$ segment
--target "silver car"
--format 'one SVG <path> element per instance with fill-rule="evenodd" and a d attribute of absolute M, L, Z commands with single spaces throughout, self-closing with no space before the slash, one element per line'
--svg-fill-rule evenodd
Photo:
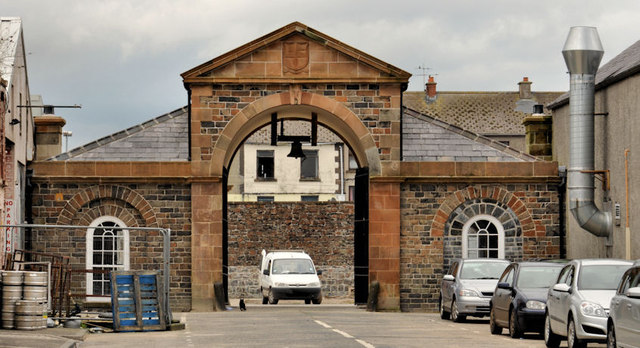
<path fill-rule="evenodd" d="M 607 320 L 610 302 L 615 293 L 622 276 L 632 265 L 631 261 L 608 259 L 584 259 L 570 261 L 561 271 L 555 284 L 548 290 L 544 327 L 544 339 L 547 347 L 558 347 L 561 339 L 566 337 L 568 348 L 585 347 L 588 342 L 606 342 Z"/>
<path fill-rule="evenodd" d="M 457 259 L 453 261 L 449 270 L 443 278 L 441 288 L 439 305 L 441 319 L 448 319 L 450 316 L 453 321 L 458 322 L 464 321 L 467 316 L 481 317 L 488 316 L 490 312 L 490 301 L 493 295 L 498 279 L 509 264 L 508 261 L 500 259 L 488 259 Z"/>
<path fill-rule="evenodd" d="M 616 295 L 611 300 L 610 312 L 608 321 L 607 342 L 607 347 L 625 347 L 640 348 L 640 260 L 635 265 L 624 274 L 619 285 Z"/>

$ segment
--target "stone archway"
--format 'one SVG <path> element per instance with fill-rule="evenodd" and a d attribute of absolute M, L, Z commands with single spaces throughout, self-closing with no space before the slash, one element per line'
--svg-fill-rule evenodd
<path fill-rule="evenodd" d="M 226 172 L 239 146 L 252 132 L 269 123 L 272 113 L 278 113 L 278 119 L 310 119 L 312 113 L 317 114 L 318 123 L 338 134 L 351 149 L 360 168 L 368 168 L 365 185 L 368 203 L 363 218 L 368 252 L 366 278 L 381 282 L 379 308 L 399 309 L 399 242 L 400 226 L 399 181 L 385 179 L 400 175 L 401 98 L 411 74 L 358 50 L 301 23 L 295 22 L 290 24 L 187 71 L 181 75 L 189 96 L 190 151 L 192 200 L 192 305 L 195 310 L 211 310 L 214 296 L 213 283 L 223 281 L 225 250 L 225 190 Z M 375 219 L 369 223 L 369 214 Z"/>

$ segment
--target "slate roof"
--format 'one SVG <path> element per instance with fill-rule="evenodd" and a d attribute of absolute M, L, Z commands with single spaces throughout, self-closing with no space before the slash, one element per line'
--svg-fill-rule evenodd
<path fill-rule="evenodd" d="M 140 124 L 89 143 L 49 159 L 53 161 L 61 161 L 65 160 L 74 161 L 188 161 L 188 139 L 187 108 L 183 107 Z"/>
<path fill-rule="evenodd" d="M 148 121 L 89 143 L 49 159 L 51 161 L 185 161 L 188 157 L 188 145 L 187 108 L 183 107 Z M 497 162 L 528 161 L 536 161 L 535 157 L 518 151 L 503 144 L 483 136 L 429 116 L 409 108 L 404 108 L 403 119 L 403 160 L 408 161 L 493 161 Z M 266 127 L 255 133 L 248 141 L 262 143 L 266 139 Z M 341 141 L 333 133 L 328 130 L 324 141 Z M 297 122 L 291 124 L 295 128 Z"/>
<path fill-rule="evenodd" d="M 404 108 L 403 119 L 403 160 L 411 162 L 418 161 L 448 161 L 471 162 L 508 162 L 537 161 L 535 157 L 518 151 L 503 144 L 473 132 L 461 128 L 438 119 L 428 116 L 409 108 Z"/>
<path fill-rule="evenodd" d="M 534 104 L 548 104 L 562 94 L 562 92 L 532 92 L 533 100 L 520 100 L 519 92 L 456 92 L 438 91 L 434 102 L 427 103 L 425 91 L 411 91 L 403 93 L 403 104 L 407 107 L 420 112 L 425 115 L 482 135 L 525 135 L 525 129 L 522 122 L 528 113 L 516 110 L 516 108 L 522 109 L 521 104 L 527 104 L 531 109 Z M 549 109 L 544 111 L 549 113 Z"/>
<path fill-rule="evenodd" d="M 595 89 L 599 90 L 632 76 L 640 72 L 640 40 L 639 40 L 598 69 L 595 79 Z M 569 101 L 569 92 L 563 94 L 551 103 L 549 106 L 552 110 L 568 103 Z"/>

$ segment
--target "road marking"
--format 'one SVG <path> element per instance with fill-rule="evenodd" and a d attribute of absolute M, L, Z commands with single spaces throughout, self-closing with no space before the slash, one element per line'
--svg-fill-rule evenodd
<path fill-rule="evenodd" d="M 354 337 L 343 331 L 337 329 L 333 329 L 333 331 L 338 333 L 347 338 L 354 338 Z"/>
<path fill-rule="evenodd" d="M 355 338 L 355 337 L 351 335 L 346 332 L 336 329 L 333 328 L 329 325 L 323 322 L 318 320 L 314 320 L 318 325 L 322 326 L 327 329 L 330 329 L 335 332 L 338 333 L 346 338 L 351 338 L 355 339 L 356 342 L 367 348 L 375 348 L 375 346 L 363 340 Z"/>
<path fill-rule="evenodd" d="M 367 348 L 374 348 L 376 347 L 362 340 L 358 339 L 356 339 L 356 342 L 360 343 L 362 345 Z"/>
<path fill-rule="evenodd" d="M 333 328 L 329 325 L 321 321 L 315 320 L 314 320 L 316 323 L 328 329 L 329 329 Z"/>

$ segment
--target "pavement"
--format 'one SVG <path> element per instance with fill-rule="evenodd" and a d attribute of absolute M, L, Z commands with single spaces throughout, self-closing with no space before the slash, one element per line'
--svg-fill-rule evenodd
<path fill-rule="evenodd" d="M 67 348 L 76 347 L 85 339 L 88 334 L 87 329 L 77 328 L 51 328 L 36 330 L 0 330 L 0 347 L 11 347 L 58 348 Z"/>

